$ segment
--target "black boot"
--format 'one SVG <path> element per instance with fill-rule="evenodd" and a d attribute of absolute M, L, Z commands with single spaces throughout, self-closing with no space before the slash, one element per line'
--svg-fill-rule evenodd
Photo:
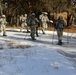
<path fill-rule="evenodd" d="M 39 37 L 38 33 L 36 33 L 36 36 Z"/>
<path fill-rule="evenodd" d="M 60 39 L 57 44 L 60 45 L 62 45 L 62 41 Z"/>
<path fill-rule="evenodd" d="M 37 40 L 34 38 L 32 38 L 32 40 Z"/>
<path fill-rule="evenodd" d="M 8 36 L 5 34 L 3 34 L 3 36 Z"/>
<path fill-rule="evenodd" d="M 42 33 L 45 34 L 45 32 Z"/>
<path fill-rule="evenodd" d="M 27 29 L 27 33 L 30 33 L 29 29 L 28 31 Z"/>

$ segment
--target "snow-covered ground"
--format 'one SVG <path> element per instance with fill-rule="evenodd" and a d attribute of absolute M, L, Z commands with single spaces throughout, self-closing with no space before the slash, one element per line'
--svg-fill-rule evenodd
<path fill-rule="evenodd" d="M 6 30 L 10 30 L 12 31 L 7 31 L 7 37 L 3 37 L 1 32 L 0 39 L 0 75 L 76 75 L 76 65 L 75 67 L 76 63 L 76 38 L 75 40 L 76 34 L 66 33 L 64 31 L 64 35 L 63 40 L 64 44 L 62 46 L 56 45 L 57 43 L 57 36 L 55 31 L 54 33 L 51 31 L 46 31 L 46 35 L 43 35 L 41 31 L 39 31 L 39 37 L 36 37 L 37 40 L 33 41 L 32 41 L 30 37 L 30 33 L 23 33 L 18 31 L 20 30 L 16 29 L 8 29 Z M 72 35 L 73 36 L 68 39 L 67 40 L 67 35 L 70 36 Z M 53 33 L 54 35 L 54 40 L 53 37 Z M 69 42 L 67 45 L 67 41 Z"/>

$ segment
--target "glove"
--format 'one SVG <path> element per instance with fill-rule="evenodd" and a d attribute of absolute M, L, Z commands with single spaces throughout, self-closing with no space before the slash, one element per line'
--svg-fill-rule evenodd
<path fill-rule="evenodd" d="M 51 21 L 50 19 L 49 22 L 53 23 L 52 19 Z"/>

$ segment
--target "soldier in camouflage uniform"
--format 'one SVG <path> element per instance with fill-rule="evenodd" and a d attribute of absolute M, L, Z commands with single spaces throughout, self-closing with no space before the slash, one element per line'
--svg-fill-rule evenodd
<path fill-rule="evenodd" d="M 20 30 L 21 32 L 23 28 L 26 27 L 28 33 L 28 27 L 26 22 L 27 16 L 27 14 L 23 15 L 22 14 L 20 18 L 21 26 Z"/>
<path fill-rule="evenodd" d="M 30 20 L 30 23 L 31 35 L 32 40 L 36 40 L 35 37 L 35 33 L 38 37 L 38 33 L 36 29 L 37 26 L 39 21 L 35 16 L 35 13 L 32 13 Z"/>
<path fill-rule="evenodd" d="M 6 24 L 7 24 L 6 20 L 6 16 L 4 15 L 2 15 L 2 18 L 0 20 L 0 32 L 4 31 L 3 32 L 3 36 L 6 36 Z"/>
<path fill-rule="evenodd" d="M 48 27 L 47 22 L 49 22 L 49 19 L 47 15 L 49 13 L 45 12 L 42 12 L 44 13 L 39 16 L 40 20 L 41 18 L 42 28 L 43 35 L 44 33 L 45 35 L 45 31 L 47 28 Z"/>
<path fill-rule="evenodd" d="M 67 27 L 65 22 L 64 21 L 62 16 L 58 16 L 60 17 L 54 22 L 54 27 L 56 28 L 58 37 L 58 43 L 56 44 L 61 45 L 62 45 L 62 42 L 63 30 L 66 26 Z"/>

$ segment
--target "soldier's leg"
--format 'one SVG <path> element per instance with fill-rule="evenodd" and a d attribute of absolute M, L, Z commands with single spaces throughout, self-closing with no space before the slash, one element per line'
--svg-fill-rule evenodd
<path fill-rule="evenodd" d="M 20 27 L 20 33 L 22 30 L 22 23 Z"/>
<path fill-rule="evenodd" d="M 27 32 L 27 33 L 30 32 L 27 24 L 25 24 Z"/>
<path fill-rule="evenodd" d="M 6 36 L 6 27 L 7 26 L 3 25 L 3 36 Z"/>
<path fill-rule="evenodd" d="M 2 32 L 2 25 L 0 25 L 0 33 Z M 0 34 L 0 35 L 1 35 L 2 34 Z"/>
<path fill-rule="evenodd" d="M 62 42 L 63 30 L 64 29 L 60 29 L 58 32 L 58 44 L 60 45 L 64 44 Z"/>
<path fill-rule="evenodd" d="M 28 26 L 26 24 L 26 29 L 28 33 Z"/>
<path fill-rule="evenodd" d="M 36 36 L 38 37 L 39 36 L 38 33 L 38 27 L 36 27 Z"/>
<path fill-rule="evenodd" d="M 31 36 L 32 40 L 35 40 L 35 27 L 33 26 L 31 26 Z"/>
<path fill-rule="evenodd" d="M 2 32 L 2 26 L 0 24 L 0 32 Z"/>
<path fill-rule="evenodd" d="M 20 29 L 21 32 L 24 27 L 24 23 L 22 23 Z"/>
<path fill-rule="evenodd" d="M 47 29 L 48 26 L 46 22 L 45 23 L 45 27 L 43 28 Z"/>
<path fill-rule="evenodd" d="M 45 30 L 44 23 L 42 23 L 42 33 L 45 34 Z"/>
<path fill-rule="evenodd" d="M 59 30 L 57 30 L 58 40 L 58 44 L 61 45 L 62 43 L 62 32 Z"/>

